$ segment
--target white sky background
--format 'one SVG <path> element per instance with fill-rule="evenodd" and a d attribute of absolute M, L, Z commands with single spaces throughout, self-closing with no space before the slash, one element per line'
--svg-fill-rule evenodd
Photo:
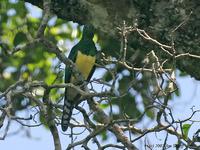
<path fill-rule="evenodd" d="M 0 141 L 0 150 L 13 150 L 11 149 L 20 150 L 53 150 L 54 148 L 53 140 L 51 134 L 48 130 L 43 127 L 37 127 L 29 129 L 31 131 L 30 138 L 27 138 L 27 133 L 29 132 L 19 132 L 21 133 L 13 136 L 11 135 L 7 137 L 6 136 L 6 140 Z M 186 77 L 180 77 L 176 80 L 179 86 L 181 95 L 180 97 L 175 97 L 171 102 L 170 100 L 170 105 L 173 111 L 175 118 L 175 119 L 179 120 L 178 119 L 182 120 L 189 117 L 192 112 L 191 109 L 195 105 L 194 110 L 200 109 L 200 82 L 193 79 L 188 76 Z M 143 139 L 146 139 L 145 138 L 149 140 L 150 144 L 161 144 L 163 143 L 165 134 L 161 133 L 158 133 L 156 138 L 155 133 L 151 133 L 144 137 Z M 70 143 L 70 138 L 67 136 L 62 134 L 61 128 L 59 126 L 60 138 L 61 136 L 62 149 L 66 148 L 67 144 Z M 41 17 L 41 12 L 39 9 L 28 4 L 27 6 L 30 10 L 30 14 L 34 17 Z M 193 124 L 189 132 L 189 137 L 191 137 L 196 130 L 199 129 L 200 123 L 199 124 L 198 122 Z M 15 122 L 14 121 L 10 129 L 10 133 L 19 129 L 19 125 Z M 172 136 L 169 136 L 169 140 L 168 140 L 167 144 L 171 145 L 175 144 L 176 138 Z M 138 124 L 137 126 L 142 128 L 142 127 L 147 125 L 149 122 L 148 120 L 144 120 L 143 123 Z M 140 140 L 140 142 L 136 144 L 143 150 L 144 148 L 144 141 L 143 144 Z M 199 117 L 200 113 L 196 113 L 198 114 L 194 116 L 193 120 L 200 120 Z M 99 77 L 99 73 L 102 74 L 102 73 L 98 71 L 97 73 L 96 71 L 93 77 Z M 3 133 L 3 130 L 1 128 L 0 133 L 0 137 Z M 113 143 L 116 139 L 110 139 Z M 71 42 L 71 47 L 73 46 Z M 192 122 L 187 122 L 190 123 Z"/>
<path fill-rule="evenodd" d="M 0 150 L 10 150 L 14 148 L 16 150 L 43 150 L 52 150 L 54 149 L 53 140 L 51 134 L 48 130 L 43 127 L 34 127 L 36 128 L 31 128 L 31 138 L 27 138 L 26 132 L 20 132 L 20 134 L 12 136 L 8 136 L 4 141 L 0 141 Z M 188 118 L 191 113 L 191 108 L 195 105 L 194 109 L 200 109 L 200 82 L 194 80 L 189 77 L 185 77 L 183 78 L 178 78 L 177 81 L 182 94 L 181 95 L 181 96 L 176 98 L 172 101 L 170 103 L 171 106 L 173 111 L 176 118 L 181 120 L 187 118 Z M 152 133 L 145 137 L 142 139 L 148 139 L 151 145 L 159 144 L 163 144 L 164 138 L 166 134 L 161 133 L 157 133 L 157 135 L 154 134 L 156 133 Z M 69 137 L 62 134 L 62 132 L 59 126 L 60 138 L 61 136 L 61 141 L 63 148 L 64 149 L 70 141 Z M 189 137 L 192 137 L 193 133 L 198 129 L 199 129 L 200 123 L 194 123 L 189 131 Z M 168 140 L 167 144 L 170 145 L 176 144 L 176 138 L 173 136 L 169 136 L 169 140 Z M 12 131 L 17 131 L 19 128 L 18 124 L 17 124 L 13 122 L 10 133 L 14 132 Z M 139 142 L 137 143 L 140 148 L 141 146 L 141 150 L 144 150 L 144 142 Z M 142 128 L 142 127 L 147 125 L 148 121 L 147 120 L 137 126 Z M 199 120 L 199 114 L 198 114 L 192 119 L 195 120 Z M 111 139 L 112 142 L 115 142 L 115 139 Z M 0 133 L 2 134 L 2 129 Z M 80 148 L 76 150 L 81 150 Z"/>

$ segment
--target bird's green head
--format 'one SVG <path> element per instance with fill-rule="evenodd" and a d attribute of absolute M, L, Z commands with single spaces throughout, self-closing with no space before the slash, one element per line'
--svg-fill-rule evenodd
<path fill-rule="evenodd" d="M 92 39 L 94 36 L 94 27 L 91 25 L 85 25 L 83 29 L 83 38 Z"/>

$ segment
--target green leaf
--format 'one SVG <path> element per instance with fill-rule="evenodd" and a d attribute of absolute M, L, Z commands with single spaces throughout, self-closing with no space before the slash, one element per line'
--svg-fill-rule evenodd
<path fill-rule="evenodd" d="M 184 77 L 188 75 L 186 72 L 181 71 L 179 75 L 180 77 Z"/>
<path fill-rule="evenodd" d="M 187 140 L 188 136 L 188 133 L 191 126 L 191 124 L 184 124 L 182 127 L 184 139 L 185 137 Z"/>
<path fill-rule="evenodd" d="M 146 114 L 149 118 L 154 119 L 155 115 L 154 116 L 154 111 L 150 109 L 146 111 Z"/>
<path fill-rule="evenodd" d="M 55 81 L 56 77 L 56 75 L 54 74 L 50 74 L 46 77 L 45 82 L 49 85 L 50 85 Z"/>
<path fill-rule="evenodd" d="M 23 43 L 23 42 L 27 41 L 27 39 L 26 34 L 22 32 L 18 32 L 15 37 L 13 42 L 14 46 L 16 46 Z"/>
<path fill-rule="evenodd" d="M 103 141 L 106 141 L 108 138 L 107 132 L 105 131 L 104 130 L 101 134 L 101 137 Z"/>
<path fill-rule="evenodd" d="M 127 92 L 129 85 L 130 81 L 131 83 L 131 78 L 128 76 L 124 76 L 119 82 L 119 90 L 121 93 L 126 92 Z"/>
<path fill-rule="evenodd" d="M 41 123 L 42 123 L 45 128 L 48 129 L 48 124 L 47 124 L 45 116 L 41 113 L 40 114 L 40 118 L 39 118 Z"/>
<path fill-rule="evenodd" d="M 180 96 L 180 90 L 178 88 L 175 92 L 176 97 L 177 96 Z"/>
<path fill-rule="evenodd" d="M 109 104 L 100 104 L 100 108 L 104 109 L 108 108 Z"/>

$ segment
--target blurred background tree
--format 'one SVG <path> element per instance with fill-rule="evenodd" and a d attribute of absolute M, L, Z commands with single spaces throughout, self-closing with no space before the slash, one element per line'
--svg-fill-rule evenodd
<path fill-rule="evenodd" d="M 66 147 L 69 149 L 80 145 L 86 149 L 90 147 L 89 141 L 93 140 L 96 147 L 103 149 L 114 147 L 120 149 L 136 149 L 134 142 L 138 140 L 147 134 L 153 132 L 164 131 L 177 137 L 177 147 L 183 145 L 186 147 L 198 147 L 199 131 L 194 134 L 192 139 L 188 138 L 188 132 L 192 124 L 192 116 L 199 111 L 192 110 L 192 115 L 183 121 L 175 120 L 168 103 L 174 98 L 174 95 L 179 96 L 180 92 L 176 83 L 177 74 L 180 76 L 190 75 L 196 79 L 200 79 L 200 70 L 195 64 L 199 63 L 200 53 L 199 32 L 200 34 L 199 21 L 200 6 L 198 1 L 178 1 L 133 0 L 117 1 L 113 0 L 103 1 L 95 0 L 77 1 L 71 0 L 67 1 L 61 0 L 45 0 L 41 1 L 35 0 L 27 0 L 23 1 L 11 0 L 0 1 L 0 97 L 1 125 L 3 130 L 10 126 L 10 122 L 14 120 L 23 126 L 34 127 L 43 125 L 51 130 L 54 141 L 55 149 L 61 149 L 59 134 L 60 122 L 64 87 L 63 80 L 64 66 L 70 64 L 66 57 L 73 45 L 78 42 L 81 37 L 82 25 L 87 24 L 92 24 L 96 29 L 95 41 L 99 51 L 96 71 L 89 85 L 90 93 L 86 90 L 86 95 L 82 98 L 89 101 L 83 101 L 77 108 L 77 113 L 72 117 L 74 118 L 71 122 L 71 131 L 66 138 L 71 139 L 71 143 Z M 137 128 L 134 124 L 141 124 L 145 118 L 154 122 L 154 126 L 150 128 Z M 110 131 L 120 143 L 113 144 L 109 143 L 103 146 L 101 142 L 113 137 L 109 135 Z M 76 131 L 84 131 L 85 140 L 73 140 Z M 39 16 L 33 17 L 31 9 L 35 5 L 44 10 L 43 14 L 34 12 Z M 19 112 L 24 112 L 28 113 L 28 117 L 21 116 Z M 175 127 L 180 124 L 179 128 Z M 162 147 L 166 146 L 165 142 Z"/>

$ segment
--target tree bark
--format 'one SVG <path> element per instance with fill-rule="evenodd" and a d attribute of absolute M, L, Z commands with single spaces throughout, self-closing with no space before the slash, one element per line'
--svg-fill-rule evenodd
<path fill-rule="evenodd" d="M 176 0 L 170 1 L 162 0 L 158 1 L 154 0 L 52 0 L 52 10 L 58 17 L 63 19 L 67 21 L 72 21 L 76 22 L 80 24 L 92 24 L 97 30 L 99 34 L 101 39 L 104 39 L 103 42 L 106 43 L 107 39 L 114 39 L 119 42 L 120 37 L 118 33 L 117 27 L 123 24 L 123 21 L 125 21 L 127 25 L 136 26 L 141 29 L 143 29 L 153 36 L 156 39 L 165 44 L 171 45 L 173 38 L 175 49 L 177 54 L 185 54 L 184 59 L 177 59 L 176 63 L 176 67 L 181 70 L 189 74 L 199 80 L 200 78 L 200 68 L 195 65 L 200 62 L 199 58 L 190 57 L 187 53 L 198 55 L 200 54 L 200 26 L 200 16 L 199 18 L 200 10 L 200 1 L 192 1 L 188 0 L 182 1 Z M 159 52 L 161 58 L 166 58 L 165 54 L 157 48 L 149 46 L 148 47 L 149 43 L 138 41 L 137 42 L 138 38 L 133 34 L 128 39 L 129 46 L 134 52 L 138 49 L 134 44 L 140 42 L 138 43 L 142 46 L 140 56 L 149 52 L 149 48 L 153 48 Z M 39 7 L 42 7 L 42 1 L 38 0 L 26 0 L 24 1 L 29 2 Z M 109 51 L 113 51 L 110 47 L 104 47 Z"/>

